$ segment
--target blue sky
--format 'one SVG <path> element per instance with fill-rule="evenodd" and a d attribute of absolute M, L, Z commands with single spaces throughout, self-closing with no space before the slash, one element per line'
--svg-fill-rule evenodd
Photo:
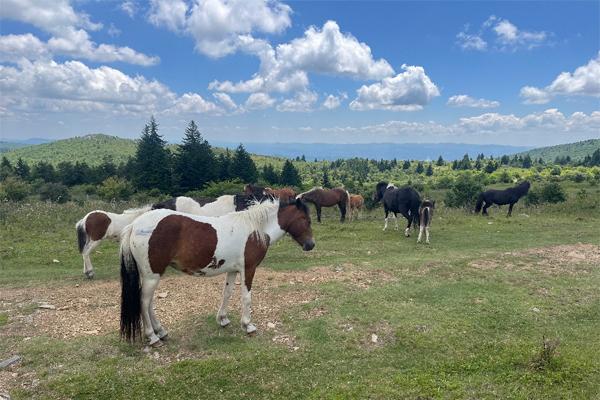
<path fill-rule="evenodd" d="M 596 1 L 547 2 L 321 1 L 211 0 L 94 1 L 44 0 L 1 0 L 0 73 L 0 134 L 3 140 L 34 137 L 59 138 L 98 132 L 136 138 L 151 114 L 155 115 L 167 140 L 178 142 L 189 119 L 195 119 L 207 139 L 222 142 L 318 142 L 341 143 L 387 142 L 448 142 L 547 145 L 600 137 L 600 3 Z"/>

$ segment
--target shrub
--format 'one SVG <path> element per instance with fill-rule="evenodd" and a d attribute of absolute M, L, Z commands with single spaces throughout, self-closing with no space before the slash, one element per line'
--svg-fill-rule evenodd
<path fill-rule="evenodd" d="M 467 208 L 473 208 L 480 192 L 482 191 L 483 186 L 478 178 L 468 173 L 463 173 L 458 176 L 453 186 L 446 194 L 444 201 L 446 206 L 458 208 L 460 207 Z"/>
<path fill-rule="evenodd" d="M 549 182 L 542 186 L 540 194 L 542 202 L 549 203 L 557 203 L 566 201 L 566 194 L 564 190 L 560 184 L 556 182 Z"/>
<path fill-rule="evenodd" d="M 30 185 L 24 182 L 19 179 L 12 177 L 7 177 L 0 185 L 0 199 L 5 200 L 16 201 L 20 201 L 25 199 L 30 192 Z"/>
<path fill-rule="evenodd" d="M 454 180 L 449 176 L 445 175 L 437 179 L 435 186 L 438 189 L 447 189 L 451 188 L 454 183 Z"/>
<path fill-rule="evenodd" d="M 581 182 L 585 181 L 586 177 L 584 174 L 578 172 L 570 177 L 571 179 L 572 180 L 577 183 L 581 183 Z"/>
<path fill-rule="evenodd" d="M 68 187 L 60 183 L 46 183 L 39 188 L 39 193 L 40 199 L 44 201 L 48 200 L 53 202 L 62 203 L 70 200 L 70 196 L 69 192 Z"/>
<path fill-rule="evenodd" d="M 97 190 L 99 196 L 103 199 L 107 201 L 116 200 L 128 200 L 131 196 L 133 192 L 133 188 L 130 182 L 122 178 L 110 177 L 103 181 L 102 185 Z"/>
<path fill-rule="evenodd" d="M 554 176 L 560 176 L 562 171 L 561 172 L 561 168 L 558 166 L 554 166 L 551 171 L 550 174 Z"/>
<path fill-rule="evenodd" d="M 242 181 L 235 179 L 231 180 L 216 182 L 209 182 L 205 188 L 198 193 L 202 196 L 211 197 L 218 197 L 222 195 L 229 194 L 234 194 L 241 193 L 244 185 Z"/>
<path fill-rule="evenodd" d="M 527 195 L 524 199 L 525 205 L 530 206 L 536 206 L 542 203 L 540 190 L 538 187 L 534 187 L 529 190 L 529 191 Z"/>

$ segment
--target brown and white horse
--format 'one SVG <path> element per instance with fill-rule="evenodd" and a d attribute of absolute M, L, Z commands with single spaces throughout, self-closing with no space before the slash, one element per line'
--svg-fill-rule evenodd
<path fill-rule="evenodd" d="M 357 219 L 360 215 L 360 211 L 361 212 L 364 205 L 364 199 L 362 195 L 358 194 L 350 194 L 350 208 L 349 219 L 351 222 L 354 218 L 354 214 L 357 213 L 356 214 Z"/>
<path fill-rule="evenodd" d="M 426 233 L 426 243 L 428 244 L 430 243 L 429 236 L 429 229 L 433 218 L 433 214 L 435 206 L 435 201 L 427 200 L 423 200 L 419 208 L 419 222 L 420 228 L 417 242 L 419 243 L 422 241 L 423 231 L 427 232 Z"/>
<path fill-rule="evenodd" d="M 231 323 L 227 316 L 227 308 L 238 272 L 243 283 L 241 289 L 242 310 L 241 325 L 246 333 L 253 333 L 257 328 L 250 322 L 251 306 L 251 288 L 256 269 L 265 256 L 269 246 L 279 240 L 287 233 L 306 251 L 312 250 L 315 244 L 312 233 L 310 216 L 307 206 L 300 200 L 290 203 L 281 203 L 276 199 L 257 204 L 242 212 L 231 213 L 221 217 L 211 217 L 195 216 L 165 209 L 151 211 L 138 218 L 124 230 L 121 241 L 121 274 L 122 288 L 120 333 L 122 337 L 131 342 L 139 336 L 141 329 L 151 345 L 161 345 L 160 339 L 166 338 L 167 333 L 156 317 L 153 306 L 153 294 L 162 276 L 169 265 L 185 273 L 195 276 L 213 276 L 226 273 L 222 304 L 217 315 L 217 322 L 223 327 Z"/>
<path fill-rule="evenodd" d="M 118 238 L 124 228 L 143 213 L 156 209 L 167 209 L 197 215 L 218 217 L 228 213 L 247 209 L 255 198 L 243 195 L 225 195 L 215 199 L 206 198 L 196 199 L 184 196 L 177 197 L 149 206 L 128 210 L 121 214 L 112 213 L 100 210 L 96 210 L 89 213 L 76 224 L 79 248 L 84 264 L 83 271 L 87 278 L 93 278 L 95 274 L 90 257 L 91 252 L 105 239 Z"/>
<path fill-rule="evenodd" d="M 341 215 L 340 222 L 344 222 L 347 209 L 349 209 L 349 199 L 350 197 L 348 191 L 342 188 L 326 189 L 320 187 L 316 187 L 308 191 L 300 194 L 296 197 L 307 202 L 314 204 L 316 209 L 318 222 L 321 222 L 321 207 L 331 207 L 338 205 Z"/>

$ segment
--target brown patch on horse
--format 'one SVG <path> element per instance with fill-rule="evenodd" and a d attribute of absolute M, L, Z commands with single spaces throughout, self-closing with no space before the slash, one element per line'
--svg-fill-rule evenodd
<path fill-rule="evenodd" d="M 107 231 L 108 226 L 110 225 L 111 221 L 107 214 L 99 212 L 93 212 L 86 217 L 85 228 L 87 234 L 91 239 L 95 241 L 100 240 L 104 237 Z"/>
<path fill-rule="evenodd" d="M 290 188 L 286 187 L 287 188 L 275 189 L 269 188 L 265 188 L 265 192 L 269 195 L 271 195 L 278 198 L 283 201 L 289 201 L 295 198 L 296 194 L 294 190 Z"/>
<path fill-rule="evenodd" d="M 172 264 L 176 268 L 188 274 L 197 274 L 199 270 L 211 265 L 214 260 L 219 267 L 226 261 L 222 260 L 216 261 L 214 254 L 217 243 L 217 234 L 215 229 L 209 224 L 197 221 L 181 215 L 168 215 L 158 223 L 149 240 L 149 261 L 151 269 L 154 273 L 163 274 L 168 265 Z"/>
<path fill-rule="evenodd" d="M 352 209 L 361 209 L 364 204 L 364 200 L 363 196 L 359 195 L 355 195 L 354 194 L 350 195 L 350 205 Z"/>
<path fill-rule="evenodd" d="M 244 249 L 245 273 L 245 284 L 248 291 L 251 290 L 252 283 L 256 268 L 262 261 L 266 255 L 268 249 L 269 239 L 267 236 L 266 242 L 261 241 L 257 235 L 253 233 L 248 238 Z"/>

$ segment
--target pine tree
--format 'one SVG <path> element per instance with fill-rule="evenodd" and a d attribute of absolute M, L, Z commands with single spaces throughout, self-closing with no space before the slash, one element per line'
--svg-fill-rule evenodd
<path fill-rule="evenodd" d="M 221 153 L 218 157 L 218 180 L 222 181 L 225 180 L 230 180 L 232 177 L 230 173 L 232 159 L 229 149 L 226 149 L 225 153 Z"/>
<path fill-rule="evenodd" d="M 442 166 L 446 163 L 445 162 L 441 155 L 440 155 L 436 163 L 437 166 Z"/>
<path fill-rule="evenodd" d="M 30 175 L 30 169 L 27 163 L 21 158 L 20 157 L 17 161 L 15 168 L 15 174 L 23 180 L 25 180 L 29 179 Z"/>
<path fill-rule="evenodd" d="M 326 169 L 324 169 L 323 172 L 322 182 L 322 186 L 325 188 L 331 188 L 331 184 L 328 173 Z"/>
<path fill-rule="evenodd" d="M 415 170 L 416 173 L 418 174 L 422 174 L 424 171 L 424 167 L 423 162 L 419 161 Z"/>
<path fill-rule="evenodd" d="M 403 170 L 407 170 L 409 169 L 411 164 L 409 160 L 405 160 L 402 167 Z"/>
<path fill-rule="evenodd" d="M 158 125 L 152 116 L 150 122 L 145 127 L 138 145 L 135 158 L 135 166 L 134 183 L 137 188 L 146 190 L 157 189 L 164 193 L 171 193 L 171 157 L 170 153 L 165 147 L 166 143 L 158 132 Z"/>
<path fill-rule="evenodd" d="M 497 169 L 497 165 L 495 161 L 491 160 L 489 160 L 484 170 L 487 173 L 492 173 Z"/>
<path fill-rule="evenodd" d="M 46 182 L 56 182 L 57 178 L 55 169 L 53 165 L 45 161 L 41 161 L 34 165 L 32 172 L 32 179 L 40 179 Z"/>
<path fill-rule="evenodd" d="M 426 172 L 426 176 L 432 176 L 433 174 L 433 168 L 431 163 L 430 163 L 427 168 Z"/>
<path fill-rule="evenodd" d="M 286 160 L 281 173 L 281 177 L 280 181 L 282 185 L 297 187 L 301 186 L 301 179 L 298 171 L 291 161 Z"/>
<path fill-rule="evenodd" d="M 464 170 L 469 170 L 472 168 L 471 163 L 471 161 L 467 153 L 463 156 L 463 158 L 459 163 L 459 169 Z"/>
<path fill-rule="evenodd" d="M 230 167 L 230 174 L 232 177 L 241 179 L 244 183 L 253 183 L 257 181 L 258 177 L 258 172 L 255 164 L 251 157 L 242 144 L 240 144 L 237 148 L 234 154 Z"/>
<path fill-rule="evenodd" d="M 523 168 L 531 168 L 532 164 L 532 160 L 529 154 L 525 154 L 527 155 L 523 158 L 522 165 Z"/>
<path fill-rule="evenodd" d="M 263 180 L 270 184 L 277 184 L 280 182 L 280 178 L 278 174 L 275 170 L 272 164 L 268 164 L 263 166 L 262 176 Z"/>
<path fill-rule="evenodd" d="M 0 179 L 4 180 L 5 179 L 9 176 L 13 175 L 14 173 L 14 169 L 9 161 L 4 155 L 0 164 Z"/>
<path fill-rule="evenodd" d="M 508 155 L 503 155 L 501 158 L 501 164 L 503 165 L 507 165 L 509 164 L 510 160 Z"/>
<path fill-rule="evenodd" d="M 214 154 L 210 145 L 202 136 L 196 124 L 192 119 L 186 129 L 184 138 L 174 161 L 174 174 L 179 192 L 184 193 L 192 190 L 204 188 L 205 184 L 215 179 L 217 174 L 216 161 Z"/>

